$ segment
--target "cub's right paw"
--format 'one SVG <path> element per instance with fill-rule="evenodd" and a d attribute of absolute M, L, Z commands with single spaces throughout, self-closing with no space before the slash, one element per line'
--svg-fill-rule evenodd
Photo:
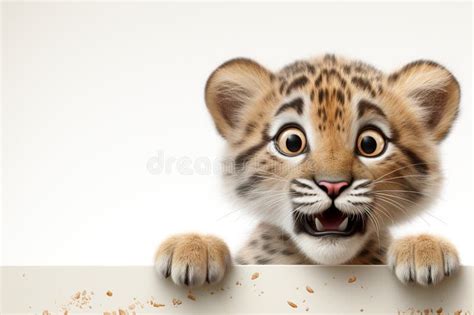
<path fill-rule="evenodd" d="M 222 279 L 231 262 L 229 249 L 225 243 L 217 237 L 197 234 L 183 234 L 170 237 L 161 244 L 157 252 L 155 260 L 155 268 L 159 274 L 166 278 L 171 277 L 174 283 L 178 285 L 195 286 L 199 286 L 205 283 L 217 283 Z"/>

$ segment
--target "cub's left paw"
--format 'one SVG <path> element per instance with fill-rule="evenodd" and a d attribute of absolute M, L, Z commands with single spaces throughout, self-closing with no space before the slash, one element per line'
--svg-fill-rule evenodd
<path fill-rule="evenodd" d="M 388 253 L 388 262 L 395 272 L 398 279 L 405 283 L 415 281 L 422 285 L 426 285 L 435 284 L 441 281 L 445 276 L 450 276 L 459 266 L 459 259 L 457 251 L 454 246 L 447 241 L 441 238 L 428 235 L 415 236 L 407 237 L 394 241 L 390 247 Z"/>

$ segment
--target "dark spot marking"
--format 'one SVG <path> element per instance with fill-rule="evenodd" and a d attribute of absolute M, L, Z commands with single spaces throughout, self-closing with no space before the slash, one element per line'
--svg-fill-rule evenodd
<path fill-rule="evenodd" d="M 380 116 L 384 118 L 386 118 L 386 116 L 382 109 L 376 105 L 366 100 L 362 99 L 358 104 L 357 106 L 358 110 L 358 117 L 359 119 L 363 116 L 368 112 L 371 112 Z"/>
<path fill-rule="evenodd" d="M 381 85 L 378 85 L 378 90 L 377 91 L 379 95 L 383 93 L 383 89 Z"/>
<path fill-rule="evenodd" d="M 247 179 L 247 181 L 237 187 L 236 190 L 237 194 L 243 197 L 248 195 L 255 187 L 257 185 L 264 179 L 263 175 L 257 173 L 252 175 Z"/>
<path fill-rule="evenodd" d="M 280 86 L 279 90 L 280 94 L 283 94 L 283 92 L 286 86 L 287 82 L 285 81 L 283 81 Z"/>
<path fill-rule="evenodd" d="M 300 182 L 296 180 L 292 180 L 292 182 L 291 183 L 302 188 L 313 189 L 313 187 L 311 187 L 311 186 L 304 183 Z"/>
<path fill-rule="evenodd" d="M 284 104 L 280 107 L 276 113 L 276 115 L 278 115 L 288 110 L 292 109 L 295 110 L 300 116 L 303 112 L 303 106 L 304 104 L 302 99 L 301 98 L 297 98 L 285 104 Z"/>
<path fill-rule="evenodd" d="M 297 78 L 289 84 L 289 85 L 286 92 L 287 95 L 291 93 L 294 89 L 296 89 L 300 88 L 304 86 L 308 83 L 308 78 L 304 75 Z"/>
<path fill-rule="evenodd" d="M 245 130 L 246 135 L 248 135 L 253 132 L 256 128 L 257 126 L 255 122 L 251 122 L 246 125 Z"/>
<path fill-rule="evenodd" d="M 311 64 L 307 62 L 303 61 L 297 61 L 283 68 L 281 72 L 287 75 L 294 75 L 306 71 L 314 75 L 315 71 L 316 71 L 315 67 Z"/>
<path fill-rule="evenodd" d="M 348 101 L 352 100 L 351 99 L 351 95 L 352 97 L 351 92 L 351 90 L 349 89 L 348 88 L 346 92 Z"/>
<path fill-rule="evenodd" d="M 189 275 L 189 264 L 186 265 L 184 280 L 184 284 L 187 286 L 189 286 L 190 282 Z"/>
<path fill-rule="evenodd" d="M 247 265 L 248 263 L 247 261 L 240 257 L 237 257 L 235 260 L 236 263 L 240 265 Z"/>
<path fill-rule="evenodd" d="M 247 162 L 259 151 L 266 145 L 266 141 L 263 141 L 251 147 L 240 154 L 236 157 L 235 162 L 235 166 L 237 170 L 242 170 Z"/>
<path fill-rule="evenodd" d="M 270 261 L 271 263 L 271 259 L 267 258 L 259 258 L 261 259 L 257 259 L 256 261 L 259 265 L 260 264 L 264 265 L 269 263 Z"/>
<path fill-rule="evenodd" d="M 373 98 L 376 94 L 368 80 L 361 77 L 353 77 L 351 80 L 351 82 L 359 88 L 369 92 Z"/>
<path fill-rule="evenodd" d="M 291 250 L 287 249 L 285 249 L 281 251 L 281 255 L 282 254 L 286 256 L 290 256 L 295 254 L 295 252 Z"/>
<path fill-rule="evenodd" d="M 378 257 L 374 257 L 370 260 L 371 264 L 378 265 L 383 264 L 383 263 Z"/>
<path fill-rule="evenodd" d="M 340 104 L 344 104 L 345 102 L 345 96 L 343 92 L 344 91 L 342 91 L 338 89 L 336 93 L 336 98 Z"/>
<path fill-rule="evenodd" d="M 346 80 L 345 79 L 341 77 L 340 81 L 342 88 L 345 88 L 347 84 Z"/>
<path fill-rule="evenodd" d="M 268 234 L 265 233 L 261 235 L 261 238 L 264 240 L 271 240 L 272 238 L 272 236 Z"/>
<path fill-rule="evenodd" d="M 412 166 L 419 172 L 423 174 L 427 174 L 429 170 L 427 163 L 422 159 L 413 151 L 402 145 L 398 144 L 397 143 L 398 148 L 402 151 L 403 154 L 407 156 L 412 163 Z"/>
<path fill-rule="evenodd" d="M 320 75 L 316 78 L 315 83 L 314 83 L 316 88 L 319 88 L 320 84 L 321 86 L 322 78 L 322 74 L 318 74 Z"/>
<path fill-rule="evenodd" d="M 324 101 L 325 97 L 325 93 L 323 89 L 321 89 L 320 91 L 319 89 L 318 98 L 319 103 L 322 103 Z"/>
<path fill-rule="evenodd" d="M 392 83 L 397 80 L 398 80 L 399 76 L 399 73 L 394 73 L 388 76 L 388 82 Z"/>
<path fill-rule="evenodd" d="M 323 59 L 324 61 L 328 61 L 334 64 L 335 62 L 336 64 L 336 58 L 334 54 L 326 54 Z"/>
<path fill-rule="evenodd" d="M 325 108 L 323 108 L 322 113 L 322 117 L 324 124 L 327 120 L 327 112 Z"/>
<path fill-rule="evenodd" d="M 277 249 L 273 248 L 266 248 L 265 250 L 268 254 L 273 255 L 278 251 Z"/>

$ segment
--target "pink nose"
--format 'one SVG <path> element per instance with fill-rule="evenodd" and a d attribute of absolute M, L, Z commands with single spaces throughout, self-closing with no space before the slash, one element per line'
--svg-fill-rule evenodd
<path fill-rule="evenodd" d="M 349 183 L 344 181 L 338 182 L 319 181 L 321 182 L 318 182 L 318 185 L 323 188 L 330 197 L 334 198 L 338 196 L 343 189 L 344 188 L 349 186 Z"/>

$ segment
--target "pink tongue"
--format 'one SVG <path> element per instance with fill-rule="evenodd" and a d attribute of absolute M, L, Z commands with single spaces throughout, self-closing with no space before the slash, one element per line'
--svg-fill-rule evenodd
<path fill-rule="evenodd" d="M 326 230 L 338 230 L 339 225 L 341 224 L 346 217 L 342 212 L 338 211 L 327 211 L 322 214 L 318 214 L 317 217 L 320 221 Z"/>

